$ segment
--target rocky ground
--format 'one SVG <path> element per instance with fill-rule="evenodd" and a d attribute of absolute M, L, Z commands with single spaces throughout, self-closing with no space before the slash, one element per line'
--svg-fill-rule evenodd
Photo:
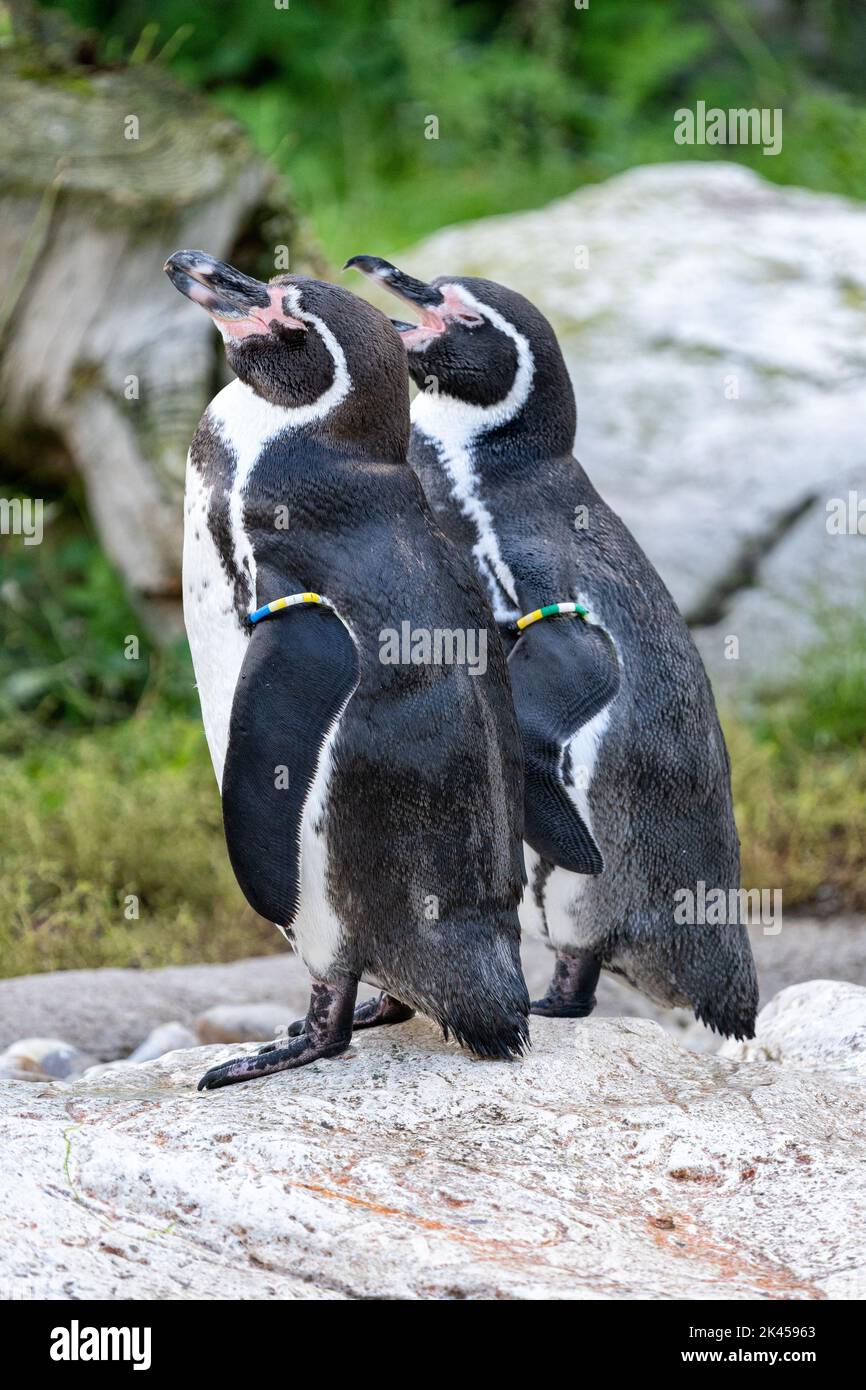
<path fill-rule="evenodd" d="M 863 1162 L 866 1095 L 842 1073 L 687 1052 L 651 1020 L 597 1018 L 581 1021 L 535 1020 L 531 1056 L 515 1064 L 475 1062 L 421 1020 L 365 1035 L 346 1057 L 258 1082 L 200 1095 L 194 1085 L 202 1070 L 238 1050 L 225 1045 L 178 1052 L 66 1084 L 0 1083 L 5 1191 L 0 1283 L 7 1297 L 94 1298 L 303 1298 L 516 1299 L 653 1298 L 799 1299 L 860 1297 L 866 1292 Z M 866 1030 L 866 990 L 860 990 L 861 1040 Z"/>
<path fill-rule="evenodd" d="M 204 1070 L 249 1045 L 218 1039 L 264 1037 L 304 1007 L 304 983 L 298 965 L 290 957 L 150 972 L 78 972 L 0 982 L 0 1015 L 19 1038 L 4 1053 L 0 1083 L 0 1141 L 4 1154 L 4 1240 L 0 1249 L 0 1291 L 6 1298 L 513 1298 L 664 1298 L 797 1299 L 866 1297 L 866 1188 L 864 1182 L 866 987 L 819 979 L 788 986 L 765 1006 L 754 1043 L 718 1045 L 718 1039 L 675 1018 L 608 1017 L 604 1010 L 649 1009 L 638 996 L 606 980 L 598 1013 L 586 1021 L 533 1019 L 533 1050 L 521 1063 L 480 1063 L 442 1039 L 425 1019 L 359 1036 L 346 1057 L 261 1081 L 199 1095 L 194 1085 Z M 864 980 L 862 923 L 802 923 L 754 943 L 765 989 L 826 972 Z M 534 989 L 547 977 L 548 954 L 530 944 L 526 968 Z M 137 1043 L 139 1060 L 93 1064 Z"/>

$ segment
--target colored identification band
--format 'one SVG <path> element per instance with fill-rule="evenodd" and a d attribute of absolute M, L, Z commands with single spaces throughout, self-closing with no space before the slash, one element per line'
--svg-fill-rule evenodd
<path fill-rule="evenodd" d="M 583 619 L 587 617 L 588 610 L 581 605 L 574 602 L 561 602 L 544 606 L 523 616 L 516 621 L 516 628 L 522 630 L 540 620 L 550 616 L 569 614 L 578 616 Z"/>
<path fill-rule="evenodd" d="M 290 595 L 279 598 L 249 613 L 248 618 L 250 622 L 254 624 L 283 609 L 303 604 L 324 604 L 330 607 L 327 600 L 315 592 L 304 592 L 298 594 Z"/>

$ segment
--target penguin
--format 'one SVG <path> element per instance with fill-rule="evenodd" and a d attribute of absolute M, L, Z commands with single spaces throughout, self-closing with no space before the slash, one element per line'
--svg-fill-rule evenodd
<path fill-rule="evenodd" d="M 739 1038 L 753 1036 L 758 993 L 753 957 L 744 925 L 687 925 L 689 893 L 740 889 L 739 842 L 733 814 L 729 760 L 708 678 L 690 633 L 662 580 L 626 526 L 599 495 L 573 453 L 576 428 L 575 394 L 551 324 L 527 299 L 498 283 L 471 277 L 440 277 L 426 285 L 378 257 L 356 256 L 347 263 L 414 306 L 419 322 L 395 321 L 418 393 L 413 402 L 410 460 L 444 529 L 469 554 L 488 594 L 506 650 L 525 757 L 525 853 L 529 884 L 521 909 L 522 927 L 543 936 L 556 953 L 553 977 L 544 997 L 531 1003 L 533 1014 L 582 1018 L 592 1012 L 600 970 L 611 971 L 663 1006 L 686 1006 L 715 1032 Z"/>
<path fill-rule="evenodd" d="M 187 465 L 183 561 L 184 612 L 209 750 L 220 789 L 227 848 L 238 882 L 252 907 L 281 928 L 304 960 L 312 979 L 309 1012 L 276 1043 L 207 1071 L 198 1089 L 213 1089 L 344 1053 L 355 1029 L 403 1021 L 419 1010 L 479 1057 L 517 1058 L 528 1045 L 528 995 L 520 966 L 518 906 L 523 889 L 521 744 L 495 621 L 471 567 L 435 522 L 409 460 L 408 370 L 399 337 L 385 316 L 343 288 L 294 274 L 260 283 L 198 250 L 182 250 L 169 257 L 164 269 L 177 289 L 208 312 L 221 334 L 234 379 L 210 402 L 193 438 Z M 360 980 L 380 988 L 379 998 L 354 1008 Z M 430 644 L 440 630 L 452 641 Z"/>

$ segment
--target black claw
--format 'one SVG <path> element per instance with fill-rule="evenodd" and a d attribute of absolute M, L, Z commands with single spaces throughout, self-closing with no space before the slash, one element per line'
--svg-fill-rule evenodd
<path fill-rule="evenodd" d="M 217 1089 L 233 1082 L 224 1074 L 229 1063 L 224 1066 L 216 1067 L 211 1069 L 202 1076 L 197 1085 L 197 1090 L 201 1092 L 206 1090 Z"/>

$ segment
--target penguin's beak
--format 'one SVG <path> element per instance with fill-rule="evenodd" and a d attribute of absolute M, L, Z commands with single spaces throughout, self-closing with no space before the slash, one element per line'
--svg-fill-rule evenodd
<path fill-rule="evenodd" d="M 285 287 L 265 284 L 198 250 L 180 250 L 169 257 L 164 266 L 165 273 L 178 290 L 209 313 L 226 339 L 236 339 L 271 332 L 275 325 L 306 331 L 306 325 L 286 312 L 284 306 Z"/>
<path fill-rule="evenodd" d="M 202 251 L 182 250 L 173 254 L 165 263 L 164 270 L 177 289 L 212 314 L 231 319 L 247 317 L 253 308 L 266 308 L 270 303 L 267 285 L 243 274 L 227 264 L 216 260 Z"/>
<path fill-rule="evenodd" d="M 342 269 L 354 269 L 413 306 L 419 311 L 420 323 L 408 323 L 402 320 L 390 319 L 393 325 L 401 335 L 408 346 L 418 346 L 420 342 L 443 332 L 446 326 L 444 318 L 438 310 L 444 303 L 444 298 L 440 290 L 401 271 L 391 263 L 381 258 L 367 255 L 358 255 L 350 258 Z"/>

